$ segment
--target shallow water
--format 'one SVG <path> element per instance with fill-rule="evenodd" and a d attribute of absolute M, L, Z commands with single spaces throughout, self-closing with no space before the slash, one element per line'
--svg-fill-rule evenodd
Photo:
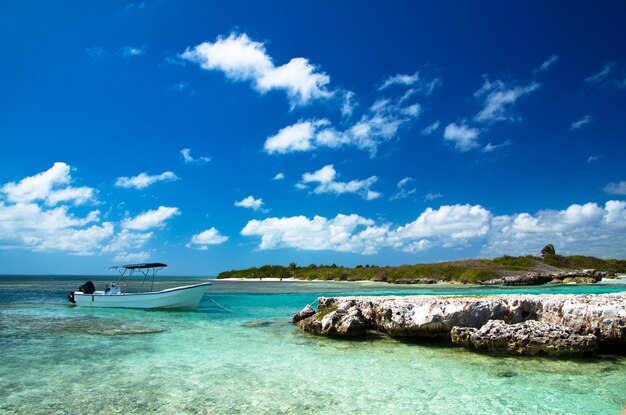
<path fill-rule="evenodd" d="M 195 311 L 161 311 L 90 309 L 68 306 L 64 296 L 83 282 L 85 277 L 0 277 L 0 413 L 79 413 L 336 414 L 405 414 L 409 413 L 458 414 L 619 414 L 626 401 L 626 357 L 604 356 L 588 359 L 567 359 L 488 356 L 438 344 L 402 342 L 384 337 L 357 342 L 314 337 L 300 332 L 290 322 L 291 315 L 321 295 L 390 294 L 456 294 L 613 292 L 626 290 L 625 284 L 509 288 L 454 286 L 394 286 L 372 283 L 325 283 L 216 281 Z M 180 279 L 161 282 L 158 288 L 181 285 Z"/>

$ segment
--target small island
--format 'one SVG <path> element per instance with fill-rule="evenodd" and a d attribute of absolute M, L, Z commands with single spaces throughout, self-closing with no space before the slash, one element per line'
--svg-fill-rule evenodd
<path fill-rule="evenodd" d="M 435 263 L 395 266 L 358 265 L 354 268 L 331 265 L 310 265 L 302 267 L 293 262 L 289 266 L 269 265 L 239 270 L 226 271 L 219 274 L 217 279 L 286 279 L 342 281 L 373 281 L 397 284 L 432 284 L 439 283 L 462 284 L 503 285 L 509 286 L 522 285 L 537 285 L 549 283 L 595 283 L 604 278 L 614 278 L 617 273 L 626 273 L 626 260 L 612 259 L 602 259 L 583 255 L 564 256 L 556 253 L 553 246 L 549 244 L 541 250 L 541 256 L 503 256 L 491 259 L 470 259 Z"/>

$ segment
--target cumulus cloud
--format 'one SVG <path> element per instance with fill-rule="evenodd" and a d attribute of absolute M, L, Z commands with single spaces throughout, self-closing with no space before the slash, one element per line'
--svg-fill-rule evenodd
<path fill-rule="evenodd" d="M 373 176 L 363 180 L 352 180 L 348 182 L 336 181 L 337 173 L 332 165 L 327 165 L 316 171 L 303 174 L 302 180 L 297 187 L 302 188 L 307 188 L 310 183 L 317 184 L 313 191 L 315 194 L 332 193 L 339 195 L 346 193 L 352 193 L 361 195 L 365 200 L 372 200 L 380 197 L 380 193 L 375 191 L 371 190 L 371 186 L 377 182 L 378 178 Z"/>
<path fill-rule="evenodd" d="M 271 179 L 276 181 L 280 180 L 283 180 L 285 178 L 285 174 L 281 172 L 279 172 Z"/>
<path fill-rule="evenodd" d="M 580 129 L 581 128 L 585 125 L 590 123 L 592 121 L 592 117 L 590 115 L 586 115 L 581 118 L 571 123 L 570 128 L 570 130 Z"/>
<path fill-rule="evenodd" d="M 155 210 L 149 210 L 142 213 L 133 218 L 127 218 L 123 220 L 121 224 L 122 228 L 132 230 L 143 231 L 154 228 L 160 229 L 164 228 L 166 221 L 175 216 L 180 215 L 179 209 L 175 207 L 168 207 L 160 206 Z"/>
<path fill-rule="evenodd" d="M 270 154 L 281 154 L 295 152 L 310 151 L 315 147 L 316 133 L 320 127 L 329 125 L 329 121 L 325 119 L 315 120 L 300 121 L 292 125 L 283 128 L 276 134 L 266 139 L 264 146 L 265 151 Z"/>
<path fill-rule="evenodd" d="M 234 202 L 234 205 L 238 207 L 242 207 L 252 209 L 256 211 L 261 210 L 264 203 L 262 199 L 261 198 L 257 199 L 256 199 L 251 195 L 239 201 Z"/>
<path fill-rule="evenodd" d="M 403 105 L 390 99 L 379 99 L 358 120 L 342 130 L 337 129 L 326 119 L 301 120 L 294 124 L 283 128 L 275 135 L 268 137 L 264 145 L 264 150 L 270 154 L 282 154 L 296 152 L 310 151 L 320 148 L 337 148 L 345 146 L 352 146 L 369 151 L 373 157 L 376 153 L 379 145 L 390 140 L 398 134 L 399 129 L 418 117 L 422 108 L 417 104 L 409 105 Z"/>
<path fill-rule="evenodd" d="M 132 177 L 120 177 L 116 179 L 115 184 L 116 187 L 127 188 L 134 188 L 140 190 L 149 187 L 149 186 L 158 182 L 165 181 L 165 182 L 178 180 L 178 176 L 174 173 L 170 171 L 166 171 L 158 175 L 148 175 L 147 173 L 143 172 L 136 176 Z"/>
<path fill-rule="evenodd" d="M 544 210 L 534 214 L 524 213 L 496 216 L 480 205 L 451 205 L 425 209 L 414 221 L 402 226 L 395 227 L 389 224 L 377 224 L 373 220 L 356 215 L 338 215 L 333 218 L 296 216 L 249 221 L 240 233 L 245 236 L 257 236 L 261 238 L 259 249 L 263 250 L 285 248 L 292 248 L 304 250 L 329 250 L 362 254 L 374 254 L 385 248 L 414 253 L 435 247 L 451 248 L 478 245 L 482 255 L 488 256 L 537 254 L 546 243 L 554 243 L 560 252 L 619 257 L 624 256 L 626 243 L 626 201 L 608 201 L 603 207 L 591 202 L 583 205 L 573 204 L 563 210 Z"/>
<path fill-rule="evenodd" d="M 599 160 L 599 156 L 592 155 L 590 156 L 589 156 L 586 162 L 587 163 L 592 163 Z"/>
<path fill-rule="evenodd" d="M 63 202 L 68 202 L 78 205 L 83 204 L 92 200 L 95 194 L 95 189 L 88 187 L 71 187 L 70 184 L 72 180 L 70 173 L 71 168 L 68 164 L 61 162 L 56 162 L 51 168 L 46 171 L 22 179 L 18 182 L 9 182 L 0 187 L 0 191 L 8 201 L 16 203 L 25 203 L 39 201 L 44 201 L 48 206 L 53 206 Z"/>
<path fill-rule="evenodd" d="M 456 149 L 462 152 L 466 152 L 479 146 L 477 139 L 481 131 L 479 129 L 470 127 L 465 123 L 458 125 L 455 123 L 449 123 L 444 130 L 444 138 L 445 140 L 453 143 Z"/>
<path fill-rule="evenodd" d="M 142 232 L 151 227 L 161 227 L 165 217 L 174 213 L 162 209 L 178 209 L 174 208 L 160 208 L 160 218 L 151 217 L 150 212 L 133 219 L 125 219 L 125 229 L 115 233 L 116 227 L 112 222 L 101 220 L 101 211 L 94 210 L 82 215 L 77 215 L 70 210 L 76 205 L 89 201 L 96 190 L 82 187 L 74 188 L 68 185 L 72 182 L 71 167 L 64 163 L 56 163 L 49 170 L 27 177 L 17 182 L 11 182 L 0 186 L 0 248 L 19 248 L 34 251 L 50 251 L 63 252 L 75 255 L 95 255 L 105 253 L 114 254 L 117 261 L 125 258 L 146 258 L 147 252 L 138 252 L 153 236 L 153 232 Z"/>
<path fill-rule="evenodd" d="M 292 106 L 308 104 L 312 100 L 332 97 L 333 93 L 326 88 L 331 79 L 324 72 L 320 72 L 318 67 L 310 63 L 308 59 L 300 57 L 293 58 L 288 62 L 277 67 L 267 53 L 264 43 L 251 40 L 246 33 L 231 33 L 228 37 L 218 36 L 215 42 L 204 42 L 192 48 L 188 48 L 180 55 L 183 59 L 196 63 L 205 70 L 217 70 L 223 72 L 226 77 L 234 81 L 250 81 L 255 89 L 262 93 L 272 90 L 283 90 L 288 96 Z"/>
<path fill-rule="evenodd" d="M 115 226 L 109 222 L 104 222 L 100 225 L 93 223 L 99 221 L 99 211 L 93 211 L 84 217 L 78 217 L 68 211 L 68 207 L 64 206 L 48 209 L 42 207 L 34 203 L 26 203 L 6 204 L 0 201 L 0 246 L 7 248 L 25 248 L 35 251 L 62 251 L 77 255 L 87 255 L 96 253 L 104 241 L 111 237 Z"/>
<path fill-rule="evenodd" d="M 216 228 L 212 227 L 211 228 L 194 235 L 192 237 L 187 247 L 194 248 L 201 250 L 207 250 L 209 245 L 218 245 L 223 243 L 228 240 L 228 237 L 221 235 L 219 231 Z"/>
<path fill-rule="evenodd" d="M 103 247 L 102 252 L 123 253 L 139 249 L 145 246 L 148 241 L 154 236 L 154 232 L 134 232 L 128 229 L 123 229 L 119 232 Z"/>
<path fill-rule="evenodd" d="M 623 257 L 626 244 L 626 201 L 608 201 L 603 207 L 593 203 L 587 203 L 583 205 L 573 204 L 563 210 L 543 210 L 533 214 L 526 213 L 498 216 L 493 219 L 488 243 L 481 249 L 484 255 L 492 256 L 505 254 L 516 255 L 536 253 L 547 243 L 553 243 L 558 251 L 564 254 L 578 254 L 582 253 L 604 257 Z"/>
<path fill-rule="evenodd" d="M 309 219 L 303 216 L 264 219 L 263 221 L 255 220 L 249 221 L 246 226 L 242 229 L 241 234 L 245 236 L 261 236 L 261 241 L 258 249 L 264 250 L 282 248 L 293 248 L 305 250 L 331 250 L 343 252 L 364 252 L 372 253 L 377 250 L 375 238 L 365 238 L 359 237 L 359 233 L 367 230 L 369 225 L 373 225 L 373 221 L 357 215 L 340 215 L 330 219 L 319 216 Z"/>
<path fill-rule="evenodd" d="M 438 245 L 452 246 L 465 244 L 470 239 L 484 236 L 489 228 L 490 212 L 479 206 L 461 205 L 443 206 L 439 209 L 427 209 L 413 222 L 395 229 L 387 224 L 376 225 L 374 221 L 357 215 L 339 215 L 330 219 L 318 216 L 311 219 L 301 216 L 250 221 L 240 233 L 245 236 L 261 236 L 259 249 L 294 248 L 305 250 L 331 250 L 364 254 L 373 254 L 386 247 L 401 250 L 405 252 L 414 252 Z"/>
<path fill-rule="evenodd" d="M 614 182 L 609 183 L 604 187 L 604 191 L 609 194 L 622 195 L 626 195 L 626 181 L 621 181 L 618 183 L 612 183 Z"/>
<path fill-rule="evenodd" d="M 487 78 L 485 78 L 483 85 L 474 95 L 477 99 L 483 100 L 483 109 L 476 114 L 474 120 L 480 122 L 485 122 L 490 123 L 498 121 L 514 121 L 520 118 L 512 116 L 512 108 L 518 100 L 522 97 L 540 89 L 541 85 L 536 81 L 524 86 L 514 85 L 510 85 L 501 80 L 497 80 L 492 82 Z"/>
<path fill-rule="evenodd" d="M 187 148 L 183 148 L 185 149 L 180 150 L 180 154 L 181 154 L 185 163 L 192 164 L 205 164 L 211 161 L 211 158 L 207 156 L 203 156 L 196 158 L 192 157 L 191 154 L 191 149 Z"/>

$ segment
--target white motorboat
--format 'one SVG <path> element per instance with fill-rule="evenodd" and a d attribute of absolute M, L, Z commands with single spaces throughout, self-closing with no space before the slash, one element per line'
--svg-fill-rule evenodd
<path fill-rule="evenodd" d="M 141 264 L 126 265 L 110 267 L 112 269 L 118 270 L 120 274 L 118 281 L 107 285 L 105 291 L 97 291 L 92 281 L 87 282 L 79 287 L 79 290 L 72 292 L 68 295 L 68 300 L 78 306 L 122 308 L 155 309 L 162 308 L 193 308 L 197 307 L 204 294 L 210 286 L 210 282 L 171 288 L 159 291 L 153 291 L 154 279 L 158 271 L 168 265 L 160 263 L 145 263 Z M 136 292 L 126 291 L 131 283 L 131 278 L 135 273 L 139 273 L 144 277 Z M 144 290 L 147 278 L 151 279 L 149 289 Z M 139 285 L 138 280 L 134 284 Z"/>

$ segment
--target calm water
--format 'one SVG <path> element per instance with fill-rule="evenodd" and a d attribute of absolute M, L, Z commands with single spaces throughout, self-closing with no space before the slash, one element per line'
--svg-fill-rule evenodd
<path fill-rule="evenodd" d="M 354 294 L 449 294 L 611 292 L 626 290 L 626 284 L 510 289 L 478 287 L 391 286 L 371 283 L 215 282 L 196 311 L 159 311 L 88 309 L 67 306 L 64 296 L 84 281 L 84 277 L 0 277 L 0 413 L 89 413 L 326 414 L 408 414 L 413 413 L 452 414 L 619 414 L 626 401 L 626 357 L 605 356 L 589 359 L 491 357 L 441 345 L 406 343 L 384 337 L 365 341 L 347 341 L 313 337 L 299 332 L 289 321 L 294 313 L 321 295 Z M 182 284 L 170 279 L 159 284 L 159 288 Z M 251 322 L 265 322 L 253 327 L 241 325 Z M 100 289 L 104 281 L 95 281 Z"/>

